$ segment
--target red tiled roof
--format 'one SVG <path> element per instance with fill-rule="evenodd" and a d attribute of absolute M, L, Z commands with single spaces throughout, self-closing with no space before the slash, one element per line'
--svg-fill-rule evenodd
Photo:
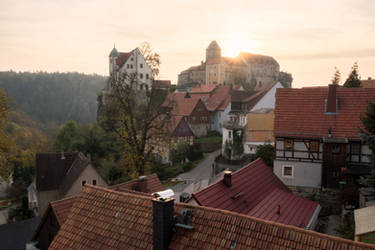
<path fill-rule="evenodd" d="M 213 84 L 199 84 L 195 86 L 189 91 L 189 93 L 194 94 L 200 94 L 205 93 L 209 94 L 213 92 L 218 86 L 219 85 Z"/>
<path fill-rule="evenodd" d="M 128 59 L 132 54 L 132 50 L 131 52 L 125 52 L 127 53 L 120 52 L 120 56 L 116 59 L 116 64 L 121 68 L 122 66 Z"/>
<path fill-rule="evenodd" d="M 172 92 L 174 93 L 169 93 L 166 102 L 171 103 L 172 103 L 172 110 L 171 114 L 174 116 L 190 116 L 190 115 L 200 100 L 200 97 L 195 95 L 190 95 L 189 93 L 189 97 L 186 97 L 187 93 L 179 92 Z"/>
<path fill-rule="evenodd" d="M 277 89 L 276 95 L 275 114 L 275 129 L 274 127 L 275 136 L 285 136 L 307 138 L 322 138 L 328 136 L 328 128 L 331 128 L 333 138 L 343 139 L 347 138 L 356 140 L 360 139 L 359 128 L 364 128 L 359 116 L 365 112 L 369 101 L 373 101 L 375 94 L 375 89 L 351 88 L 337 87 L 338 109 L 338 114 L 325 114 L 325 101 L 328 96 L 328 87 L 318 87 L 316 88 L 288 89 Z"/>
<path fill-rule="evenodd" d="M 225 109 L 230 102 L 230 87 L 228 86 L 218 86 L 214 93 L 210 96 L 206 102 L 207 109 L 210 111 L 223 110 Z"/>
<path fill-rule="evenodd" d="M 137 179 L 111 186 L 111 187 L 108 188 L 110 189 L 122 192 L 125 191 L 133 190 L 144 193 L 152 193 L 164 190 L 164 189 L 157 175 L 158 174 L 153 173 L 153 174 L 147 176 L 146 179 L 146 184 L 144 187 L 140 185 L 139 184 L 139 180 Z"/>
<path fill-rule="evenodd" d="M 55 214 L 57 220 L 60 225 L 60 226 L 64 223 L 68 216 L 70 210 L 75 201 L 78 199 L 78 196 L 74 196 L 68 198 L 51 202 L 50 205 L 54 214 Z"/>
<path fill-rule="evenodd" d="M 124 193 L 85 184 L 81 193 L 81 198 L 75 202 L 67 219 L 50 246 L 50 249 L 153 249 L 153 219 L 151 198 Z M 194 229 L 192 230 L 177 228 L 173 234 L 168 249 L 228 249 L 234 245 L 236 249 L 347 249 L 360 250 L 375 249 L 374 245 L 366 244 L 347 240 L 293 227 L 266 221 L 252 217 L 215 209 L 180 203 L 175 203 L 175 214 L 184 208 L 192 210 L 193 214 L 190 224 Z"/>
<path fill-rule="evenodd" d="M 369 80 L 363 80 L 361 81 L 363 89 L 364 88 L 375 88 L 375 79 L 371 79 Z"/>
<path fill-rule="evenodd" d="M 232 174 L 232 186 L 228 187 L 224 184 L 223 179 L 193 194 L 193 198 L 202 206 L 217 208 L 254 216 L 258 218 L 266 219 L 290 225 L 306 227 L 308 224 L 318 204 L 300 197 L 293 195 L 288 189 L 262 160 L 259 158 Z M 288 207 L 288 214 L 276 215 L 276 207 L 280 202 L 283 212 L 286 207 Z M 288 200 L 288 206 L 275 197 L 276 193 Z M 294 216 L 292 220 L 291 216 Z"/>

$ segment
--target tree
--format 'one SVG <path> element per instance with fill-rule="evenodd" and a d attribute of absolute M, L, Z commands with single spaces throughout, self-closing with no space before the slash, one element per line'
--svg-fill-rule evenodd
<path fill-rule="evenodd" d="M 360 77 L 358 73 L 358 66 L 357 62 L 355 62 L 352 68 L 352 70 L 344 84 L 344 87 L 353 88 L 357 87 L 361 87 L 361 82 Z"/>
<path fill-rule="evenodd" d="M 163 92 L 154 88 L 139 89 L 140 83 L 137 75 L 124 72 L 118 76 L 111 76 L 109 80 L 110 92 L 107 99 L 106 104 L 103 108 L 103 117 L 101 122 L 106 130 L 115 134 L 121 142 L 123 147 L 123 166 L 124 175 L 134 177 L 147 174 L 149 172 L 152 153 L 152 147 L 148 146 L 154 131 L 162 131 L 165 126 L 170 120 L 171 103 L 165 101 L 167 91 Z M 157 76 L 160 59 L 159 55 L 149 50 L 145 51 L 150 54 L 143 54 L 153 70 L 153 78 Z"/>
<path fill-rule="evenodd" d="M 335 72 L 333 77 L 331 81 L 333 85 L 334 84 L 339 85 L 341 78 L 341 74 L 339 70 L 335 67 Z"/>
<path fill-rule="evenodd" d="M 175 148 L 170 151 L 170 158 L 173 164 L 178 164 L 185 161 L 186 158 L 189 150 L 189 145 L 187 142 L 183 141 L 179 141 Z"/>
<path fill-rule="evenodd" d="M 60 128 L 56 139 L 54 147 L 56 151 L 66 152 L 70 152 L 74 150 L 75 139 L 76 140 L 78 136 L 78 126 L 75 121 L 69 121 L 64 125 Z"/>
<path fill-rule="evenodd" d="M 257 148 L 255 156 L 255 159 L 260 157 L 265 164 L 272 168 L 273 168 L 273 162 L 275 158 L 275 147 L 270 144 L 265 144 L 263 145 L 259 145 Z"/>
<path fill-rule="evenodd" d="M 151 68 L 152 72 L 152 76 L 155 80 L 159 74 L 159 70 L 161 62 L 159 54 L 153 51 L 153 49 L 150 43 L 145 41 L 146 42 L 141 43 L 139 47 L 138 47 L 140 51 L 143 55 L 144 56 L 147 63 Z"/>
<path fill-rule="evenodd" d="M 8 98 L 4 92 L 0 88 L 0 174 L 4 179 L 8 178 L 12 170 L 11 163 L 10 163 L 15 149 L 14 146 L 15 146 L 13 142 L 6 132 L 6 127 L 8 126 L 9 120 L 10 106 L 10 102 Z"/>
<path fill-rule="evenodd" d="M 232 153 L 235 159 L 236 158 L 240 158 L 242 155 L 244 151 L 243 142 L 243 129 L 233 129 L 233 140 Z"/>

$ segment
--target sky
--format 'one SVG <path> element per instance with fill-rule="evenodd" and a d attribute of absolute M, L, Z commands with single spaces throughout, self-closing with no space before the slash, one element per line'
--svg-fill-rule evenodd
<path fill-rule="evenodd" d="M 293 87 L 327 85 L 333 76 L 335 66 L 341 71 L 343 82 L 349 74 L 354 62 L 358 62 L 360 76 L 364 79 L 375 76 L 375 8 L 375 0 L 316 0 L 312 1 L 290 0 L 279 1 L 261 0 L 230 1 L 208 0 L 142 0 L 132 1 L 110 0 L 0 0 L 0 71 L 12 70 L 17 71 L 78 72 L 108 75 L 108 56 L 115 43 L 117 50 L 124 52 L 131 50 L 147 40 L 161 57 L 160 79 L 169 79 L 176 84 L 178 73 L 193 65 L 198 65 L 205 57 L 205 49 L 213 39 L 221 46 L 223 56 L 235 56 L 241 51 L 272 56 L 280 63 L 280 70 L 290 72 L 294 78 Z"/>

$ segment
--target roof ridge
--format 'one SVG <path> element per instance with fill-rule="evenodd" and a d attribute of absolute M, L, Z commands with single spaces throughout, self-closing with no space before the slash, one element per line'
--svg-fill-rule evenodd
<path fill-rule="evenodd" d="M 144 196 L 128 192 L 122 191 L 117 191 L 112 189 L 96 186 L 89 184 L 86 183 L 82 188 L 82 193 L 88 193 L 86 192 L 90 189 L 95 189 L 103 192 L 107 192 L 121 195 L 122 196 L 130 196 L 134 198 L 140 198 L 148 200 L 152 199 L 152 197 L 148 196 Z M 141 193 L 143 192 L 138 192 Z"/>

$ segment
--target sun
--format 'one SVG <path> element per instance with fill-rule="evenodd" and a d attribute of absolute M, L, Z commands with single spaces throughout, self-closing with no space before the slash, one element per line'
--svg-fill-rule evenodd
<path fill-rule="evenodd" d="M 226 39 L 225 39 L 221 42 L 222 52 L 223 56 L 231 57 L 235 57 L 241 52 L 256 53 L 257 48 L 256 44 L 254 40 L 246 39 L 245 39 L 243 35 L 233 34 L 229 36 L 231 37 Z"/>

